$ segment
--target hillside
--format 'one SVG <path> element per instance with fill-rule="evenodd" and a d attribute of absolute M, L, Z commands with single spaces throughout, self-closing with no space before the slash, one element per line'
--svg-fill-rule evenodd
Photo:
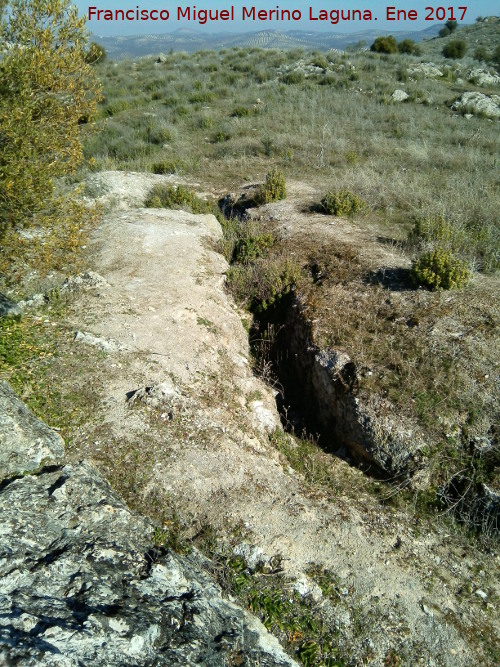
<path fill-rule="evenodd" d="M 69 238 L 77 259 L 50 266 L 53 239 L 40 230 L 22 230 L 21 243 L 40 237 L 48 264 L 14 266 L 1 283 L 0 328 L 0 374 L 37 415 L 61 434 L 66 442 L 66 464 L 80 476 L 90 461 L 96 489 L 108 482 L 132 510 L 146 516 L 163 567 L 196 549 L 197 578 L 218 582 L 217 607 L 229 611 L 223 597 L 256 615 L 292 658 L 304 667 L 430 665 L 441 667 L 496 666 L 500 660 L 499 591 L 500 452 L 498 429 L 500 410 L 500 193 L 498 171 L 500 80 L 496 55 L 500 25 L 494 18 L 423 43 L 419 55 L 247 47 L 155 56 L 94 65 L 104 85 L 96 123 L 81 122 L 89 166 L 57 184 L 62 190 L 80 182 L 82 204 L 100 215 L 100 223 Z M 64 485 L 51 464 L 39 471 L 22 467 L 0 485 L 1 499 L 34 482 L 39 497 L 64 501 Z M 238 643 L 253 622 L 239 610 L 229 635 L 209 630 L 215 653 L 226 645 L 225 664 L 246 664 Z M 444 58 L 443 46 L 460 36 L 468 48 L 463 58 Z M 198 627 L 190 596 L 179 629 Z M 134 578 L 134 592 L 150 585 L 151 567 Z M 122 578 L 118 585 L 121 613 L 128 614 Z M 114 494 L 108 502 L 126 517 L 129 511 Z M 51 552 L 39 567 L 52 568 Z M 141 533 L 138 552 L 147 549 Z"/>
<path fill-rule="evenodd" d="M 95 35 L 93 39 L 103 46 L 113 59 L 135 58 L 162 53 L 184 51 L 190 53 L 202 50 L 217 50 L 229 48 L 270 48 L 285 49 L 300 48 L 327 51 L 333 49 L 342 49 L 362 42 L 369 46 L 381 32 L 369 30 L 349 34 L 330 32 L 319 32 L 300 30 L 281 31 L 277 30 L 265 30 L 240 33 L 206 33 L 183 29 L 179 29 L 167 34 L 110 37 Z M 395 31 L 399 40 L 408 38 L 419 42 L 436 36 L 441 26 L 434 25 L 422 31 Z"/>

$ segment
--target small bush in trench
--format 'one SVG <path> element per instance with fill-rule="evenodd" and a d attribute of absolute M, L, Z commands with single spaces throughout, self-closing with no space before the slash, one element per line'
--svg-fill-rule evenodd
<path fill-rule="evenodd" d="M 236 264 L 231 267 L 227 274 L 228 287 L 237 300 L 243 303 L 251 311 L 256 313 L 263 312 L 289 293 L 301 278 L 302 273 L 299 265 L 294 261 L 282 256 L 278 256 L 268 259 L 260 258 L 248 264 Z"/>
<path fill-rule="evenodd" d="M 411 276 L 416 284 L 427 287 L 432 290 L 437 290 L 441 289 L 446 290 L 463 288 L 470 282 L 471 275 L 465 262 L 455 257 L 450 251 L 441 248 L 437 248 L 433 250 L 424 253 L 412 263 Z"/>
<path fill-rule="evenodd" d="M 282 171 L 277 169 L 273 169 L 267 173 L 265 182 L 261 187 L 257 195 L 256 200 L 258 204 L 263 204 L 275 202 L 286 198 L 286 182 Z"/>
<path fill-rule="evenodd" d="M 327 214 L 338 216 L 351 216 L 365 209 L 367 205 L 365 201 L 344 188 L 339 191 L 330 191 L 323 197 L 320 203 L 321 210 Z"/>
<path fill-rule="evenodd" d="M 247 263 L 267 254 L 268 250 L 273 246 L 275 240 L 272 234 L 268 233 L 245 236 L 237 241 L 234 248 L 233 257 L 233 261 L 238 262 Z"/>
<path fill-rule="evenodd" d="M 182 209 L 186 209 L 195 214 L 213 214 L 220 222 L 223 217 L 216 203 L 204 200 L 200 198 L 192 191 L 181 185 L 176 187 L 171 185 L 156 185 L 150 191 L 145 201 L 146 207 L 153 208 Z"/>

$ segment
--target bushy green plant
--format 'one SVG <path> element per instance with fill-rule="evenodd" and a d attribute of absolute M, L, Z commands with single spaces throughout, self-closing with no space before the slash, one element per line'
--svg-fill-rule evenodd
<path fill-rule="evenodd" d="M 296 84 L 300 84 L 304 81 L 305 77 L 304 72 L 297 70 L 289 72 L 282 77 L 282 81 L 287 84 L 290 85 Z"/>
<path fill-rule="evenodd" d="M 149 193 L 145 201 L 145 206 L 151 208 L 186 209 L 192 213 L 211 214 L 215 215 L 219 220 L 223 217 L 216 203 L 204 200 L 200 198 L 192 191 L 181 185 L 177 186 L 169 185 L 155 185 Z"/>
<path fill-rule="evenodd" d="M 416 284 L 427 287 L 432 290 L 442 290 L 457 289 L 466 286 L 470 280 L 471 276 L 470 272 L 465 262 L 457 258 L 448 250 L 441 248 L 437 248 L 433 250 L 424 253 L 412 263 L 411 276 Z"/>
<path fill-rule="evenodd" d="M 496 68 L 500 68 L 500 45 L 498 45 L 494 50 L 491 56 L 491 61 L 498 67 Z"/>
<path fill-rule="evenodd" d="M 67 213 L 63 198 L 56 197 L 54 179 L 73 172 L 83 160 L 81 137 L 84 126 L 88 130 L 88 120 L 94 115 L 100 94 L 100 88 L 93 69 L 86 61 L 87 49 L 87 37 L 84 18 L 79 18 L 76 8 L 71 6 L 69 0 L 0 0 L 0 44 L 11 44 L 0 57 L 0 236 L 8 230 L 35 224 L 49 232 L 61 223 L 67 223 Z"/>
<path fill-rule="evenodd" d="M 261 259 L 245 264 L 234 264 L 227 273 L 227 283 L 230 290 L 237 299 L 246 305 L 248 309 L 254 312 L 260 312 L 264 311 L 288 294 L 301 278 L 302 273 L 297 263 L 287 258 L 281 257 L 276 257 L 271 260 L 267 259 Z"/>
<path fill-rule="evenodd" d="M 252 261 L 266 254 L 269 249 L 273 246 L 275 240 L 272 234 L 268 233 L 262 233 L 264 234 L 250 235 L 242 238 L 237 241 L 234 248 L 233 257 L 233 262 L 247 262 Z"/>
<path fill-rule="evenodd" d="M 164 126 L 151 124 L 153 125 L 148 126 L 146 130 L 146 142 L 154 144 L 162 144 L 170 142 L 172 140 L 173 136 L 172 130 L 169 128 Z"/>
<path fill-rule="evenodd" d="M 465 54 L 467 50 L 467 45 L 464 39 L 455 39 L 450 41 L 444 46 L 442 51 L 442 55 L 447 58 L 462 58 Z"/>
<path fill-rule="evenodd" d="M 415 43 L 412 39 L 403 39 L 398 45 L 398 52 L 413 55 L 421 55 L 422 51 L 421 47 Z"/>
<path fill-rule="evenodd" d="M 275 168 L 267 173 L 265 182 L 261 187 L 257 195 L 257 203 L 265 204 L 278 201 L 286 198 L 286 182 L 282 171 Z"/>
<path fill-rule="evenodd" d="M 463 239 L 459 229 L 441 215 L 433 215 L 416 219 L 410 238 L 418 240 L 424 243 L 437 244 L 439 247 L 447 249 L 453 252 L 457 252 L 462 244 Z"/>
<path fill-rule="evenodd" d="M 252 108 L 245 106 L 241 106 L 241 105 L 234 108 L 231 114 L 231 116 L 236 117 L 244 117 L 252 115 L 252 114 L 254 110 Z"/>
<path fill-rule="evenodd" d="M 105 60 L 107 55 L 104 47 L 96 42 L 94 41 L 89 44 L 89 46 L 85 55 L 85 61 L 89 64 L 94 65 Z"/>
<path fill-rule="evenodd" d="M 487 49 L 483 46 L 479 46 L 475 49 L 474 54 L 474 59 L 483 62 L 487 62 L 489 59 L 489 54 Z"/>
<path fill-rule="evenodd" d="M 439 32 L 439 36 L 443 38 L 449 35 L 457 29 L 458 25 L 457 21 L 452 20 L 448 20 L 445 25 Z"/>
<path fill-rule="evenodd" d="M 232 135 L 228 132 L 221 130 L 217 132 L 216 132 L 212 140 L 213 143 L 224 143 L 230 140 Z"/>
<path fill-rule="evenodd" d="M 171 174 L 182 173 L 184 170 L 184 166 L 181 160 L 173 160 L 171 161 L 164 161 L 153 163 L 151 170 L 154 174 L 163 175 L 167 174 Z"/>
<path fill-rule="evenodd" d="M 388 35 L 390 36 L 377 37 L 373 43 L 370 48 L 371 51 L 379 53 L 392 54 L 398 52 L 398 48 L 396 40 L 392 35 Z"/>
<path fill-rule="evenodd" d="M 321 210 L 328 214 L 338 216 L 351 216 L 365 209 L 367 205 L 365 201 L 356 195 L 344 188 L 339 191 L 330 191 L 323 197 L 320 203 Z"/>

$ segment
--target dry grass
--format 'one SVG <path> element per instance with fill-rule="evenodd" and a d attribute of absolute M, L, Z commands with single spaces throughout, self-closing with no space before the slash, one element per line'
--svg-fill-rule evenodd
<path fill-rule="evenodd" d="M 473 84 L 456 85 L 456 72 L 437 80 L 410 78 L 407 68 L 420 59 L 399 54 L 389 57 L 363 52 L 343 56 L 329 53 L 324 70 L 317 68 L 317 54 L 299 54 L 292 52 L 236 49 L 219 53 L 171 54 L 165 64 L 155 64 L 153 58 L 100 66 L 106 96 L 101 108 L 103 134 L 89 138 L 85 151 L 96 160 L 95 169 L 118 168 L 154 171 L 156 163 L 181 164 L 185 174 L 202 180 L 207 187 L 219 193 L 239 187 L 243 181 L 262 182 L 270 168 L 282 168 L 287 178 L 297 177 L 317 187 L 326 183 L 333 189 L 345 188 L 366 200 L 374 218 L 401 227 L 405 236 L 418 218 L 443 215 L 457 228 L 487 231 L 488 243 L 498 248 L 497 212 L 500 206 L 497 172 L 497 125 L 480 118 L 468 120 L 453 115 L 447 104 L 465 89 L 476 89 Z M 406 104 L 394 104 L 390 97 L 396 88 L 404 88 L 411 97 Z M 297 83 L 285 83 L 287 74 L 301 72 Z"/>

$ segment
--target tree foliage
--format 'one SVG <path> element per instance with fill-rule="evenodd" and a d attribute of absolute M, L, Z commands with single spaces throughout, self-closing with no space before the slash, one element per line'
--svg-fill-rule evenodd
<path fill-rule="evenodd" d="M 374 52 L 389 54 L 398 53 L 398 48 L 396 39 L 391 35 L 384 37 L 377 37 L 369 49 Z"/>
<path fill-rule="evenodd" d="M 70 0 L 0 0 L 0 44 L 6 45 L 0 58 L 0 239 L 20 228 L 35 224 L 49 229 L 64 221 L 65 209 L 61 197 L 56 195 L 54 179 L 72 172 L 81 164 L 83 158 L 81 139 L 83 124 L 89 120 L 95 111 L 100 92 L 92 67 L 86 61 L 88 41 L 84 18 L 79 18 L 75 7 L 70 6 Z"/>
<path fill-rule="evenodd" d="M 451 34 L 458 28 L 458 24 L 456 20 L 448 20 L 445 24 L 443 28 L 439 31 L 439 36 L 441 37 L 445 37 Z"/>
<path fill-rule="evenodd" d="M 398 52 L 413 55 L 422 55 L 422 48 L 411 39 L 405 39 L 398 43 Z"/>
<path fill-rule="evenodd" d="M 467 50 L 467 43 L 462 39 L 455 39 L 450 41 L 443 47 L 442 52 L 443 56 L 447 58 L 462 58 L 465 54 Z"/>
<path fill-rule="evenodd" d="M 94 65 L 105 60 L 107 56 L 105 49 L 103 46 L 94 41 L 89 44 L 89 46 L 85 57 L 86 63 Z"/>

